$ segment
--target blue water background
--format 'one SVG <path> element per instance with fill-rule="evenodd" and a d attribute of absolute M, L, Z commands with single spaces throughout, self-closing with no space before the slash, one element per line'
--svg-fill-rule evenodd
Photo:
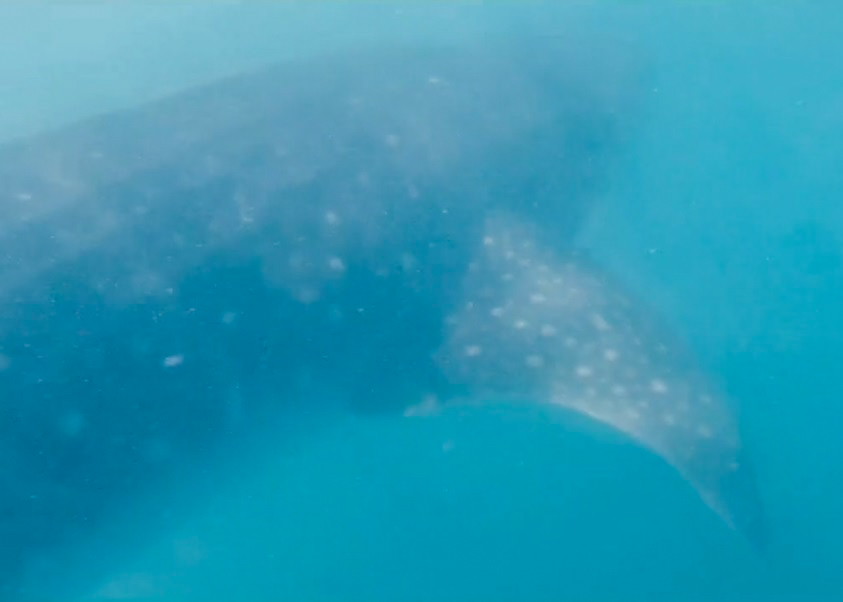
<path fill-rule="evenodd" d="M 581 240 L 685 331 L 707 365 L 740 403 L 742 424 L 755 457 L 775 539 L 768 558 L 757 559 L 698 502 L 693 493 L 657 460 L 628 446 L 601 443 L 586 433 L 564 433 L 525 417 L 477 416 L 465 422 L 410 423 L 385 419 L 328 421 L 296 442 L 295 452 L 270 450 L 247 495 L 222 498 L 207 523 L 221 549 L 213 571 L 191 578 L 227 599 L 236 591 L 243 599 L 380 600 L 843 600 L 843 227 L 843 8 L 835 3 L 666 3 L 499 6 L 269 5 L 230 2 L 207 5 L 0 6 L 0 138 L 22 135 L 110 108 L 132 105 L 194 83 L 285 57 L 387 37 L 460 38 L 491 30 L 563 33 L 570 24 L 633 41 L 651 63 L 655 81 L 647 103 L 647 121 Z M 83 562 L 100 563 L 104 547 Z"/>

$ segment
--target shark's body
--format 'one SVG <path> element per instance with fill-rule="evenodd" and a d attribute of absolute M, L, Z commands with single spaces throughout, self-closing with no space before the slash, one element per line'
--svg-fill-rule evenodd
<path fill-rule="evenodd" d="M 11 460 L 4 495 L 3 537 L 22 550 L 37 550 L 74 535 L 80 515 L 96 519 L 126 498 L 199 465 L 237 429 L 247 431 L 268 409 L 242 406 L 230 383 L 269 382 L 280 390 L 275 399 L 308 394 L 284 389 L 301 376 L 317 372 L 345 391 L 354 410 L 399 411 L 422 396 L 486 398 L 502 397 L 563 406 L 602 421 L 652 449 L 678 468 L 727 522 L 757 541 L 764 535 L 760 507 L 732 414 L 692 364 L 679 364 L 642 317 L 647 311 L 625 297 L 594 265 L 567 257 L 577 227 L 620 140 L 629 99 L 615 63 L 608 74 L 597 69 L 593 55 L 559 54 L 544 41 L 473 49 L 407 49 L 304 62 L 214 84 L 134 111 L 105 116 L 55 134 L 12 145 L 0 153 L 0 334 L 2 345 L 3 453 Z"/>

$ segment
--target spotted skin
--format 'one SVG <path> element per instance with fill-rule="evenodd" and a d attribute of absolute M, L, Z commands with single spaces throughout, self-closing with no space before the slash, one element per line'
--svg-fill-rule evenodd
<path fill-rule="evenodd" d="M 456 312 L 447 319 L 448 336 L 436 358 L 453 383 L 470 383 L 473 392 L 484 399 L 527 400 L 554 405 L 589 417 L 621 432 L 671 463 L 696 489 L 705 502 L 731 526 L 760 548 L 767 544 L 766 524 L 753 472 L 743 449 L 734 413 L 726 399 L 701 372 L 688 348 L 641 303 L 582 253 L 555 254 L 540 246 L 532 229 L 510 215 L 491 217 L 463 285 L 464 297 Z"/>
<path fill-rule="evenodd" d="M 713 414 L 682 418 L 675 397 L 690 375 L 656 371 L 646 381 L 615 371 L 629 365 L 629 340 L 613 337 L 618 303 L 597 286 L 575 311 L 558 305 L 559 286 L 513 288 L 536 269 L 521 250 L 514 266 L 494 258 L 501 232 L 486 221 L 496 211 L 535 227 L 529 239 L 558 253 L 568 248 L 624 142 L 639 99 L 648 97 L 625 60 L 573 46 L 558 37 L 440 47 L 400 46 L 315 58 L 234 77 L 136 108 L 107 115 L 0 148 L 0 397 L 9 420 L 0 421 L 0 456 L 8 463 L 0 513 L 15 520 L 0 520 L 0 597 L 17 578 L 24 558 L 62 544 L 65 528 L 94 529 L 130 500 L 164 499 L 172 483 L 214 478 L 214 471 L 238 454 L 231 451 L 290 407 L 317 397 L 313 382 L 336 387 L 354 412 L 397 412 L 429 393 L 461 389 L 480 399 L 486 392 L 577 403 L 589 378 L 606 404 L 579 407 L 631 432 L 631 406 L 617 406 L 611 387 L 624 386 L 641 401 L 663 401 L 685 431 L 653 421 L 640 439 L 682 467 L 682 437 L 698 443 L 700 428 L 710 428 L 715 444 L 726 431 Z M 450 325 L 445 319 L 487 291 L 501 300 Z M 133 506 L 133 524 L 153 524 L 165 513 L 154 503 Z M 567 273 L 548 258 L 547 272 L 586 280 L 592 268 Z M 582 339 L 579 352 L 555 344 L 576 330 Z M 644 346 L 658 339 L 642 331 Z M 656 352 L 637 356 L 659 362 Z"/>
<path fill-rule="evenodd" d="M 208 480 L 267 424 L 289 425 L 279 415 L 319 396 L 318 386 L 334 387 L 354 412 L 393 412 L 443 379 L 429 355 L 441 342 L 443 314 L 451 304 L 488 210 L 503 206 L 524 217 L 555 224 L 546 236 L 563 245 L 576 231 L 617 152 L 636 99 L 648 97 L 620 55 L 561 37 L 529 37 L 464 43 L 398 44 L 309 57 L 226 78 L 146 104 L 103 115 L 0 147 L 0 411 L 0 454 L 8 481 L 0 493 L 0 599 L 12 588 L 28 558 L 60 545 L 68 528 L 84 537 L 130 500 L 167 497 L 174 483 Z M 155 503 L 136 503 L 132 523 L 154 525 L 164 513 Z"/>

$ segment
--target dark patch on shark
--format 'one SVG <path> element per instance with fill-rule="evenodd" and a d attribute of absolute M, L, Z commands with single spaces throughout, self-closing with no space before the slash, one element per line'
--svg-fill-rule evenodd
<path fill-rule="evenodd" d="M 754 481 L 742 457 L 732 416 L 695 368 L 666 364 L 657 349 L 664 339 L 639 326 L 640 308 L 601 284 L 596 266 L 564 263 L 575 233 L 622 145 L 640 88 L 626 61 L 556 40 L 543 39 L 466 48 L 400 48 L 303 61 L 213 84 L 131 111 L 106 115 L 57 132 L 10 145 L 0 153 L 0 335 L 2 343 L 3 454 L 11 468 L 5 478 L 2 535 L 17 552 L 2 561 L 11 575 L 27 553 L 59 545 L 129 500 L 222 461 L 230 442 L 273 415 L 280 400 L 302 400 L 309 391 L 306 378 L 315 374 L 342 388 L 355 412 L 399 411 L 425 394 L 515 395 L 588 414 L 631 436 L 676 466 L 725 520 L 757 541 L 763 527 Z M 572 280 L 584 289 L 577 306 L 566 305 Z M 272 401 L 257 402 L 256 387 L 273 390 Z M 138 513 L 161 511 L 154 503 L 139 502 Z M 505 247 L 518 254 L 518 266 L 508 266 Z M 563 340 L 579 336 L 579 344 L 570 350 Z M 594 323 L 600 314 L 611 328 Z"/>

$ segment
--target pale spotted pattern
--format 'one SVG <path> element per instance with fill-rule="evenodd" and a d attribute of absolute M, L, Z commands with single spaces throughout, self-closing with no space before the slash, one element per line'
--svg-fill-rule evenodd
<path fill-rule="evenodd" d="M 448 338 L 437 357 L 450 379 L 470 385 L 478 395 L 510 401 L 545 402 L 578 412 L 619 430 L 664 458 L 690 481 L 710 506 L 732 523 L 732 510 L 721 499 L 722 482 L 739 469 L 740 439 L 732 411 L 700 371 L 690 353 L 649 311 L 582 254 L 555 255 L 539 247 L 531 230 L 508 219 L 490 219 L 477 257 L 465 279 L 465 301 L 448 322 Z M 483 353 L 464 353 L 481 348 Z"/>

